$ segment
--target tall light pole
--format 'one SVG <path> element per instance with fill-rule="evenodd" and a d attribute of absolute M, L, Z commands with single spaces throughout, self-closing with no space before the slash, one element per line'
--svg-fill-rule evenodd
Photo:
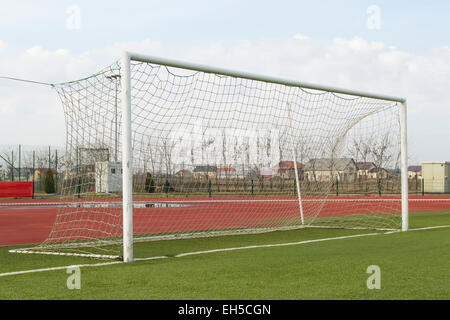
<path fill-rule="evenodd" d="M 115 138 L 115 146 L 114 157 L 116 164 L 118 161 L 118 154 L 117 156 L 118 150 L 118 112 L 117 108 L 118 90 L 118 80 L 120 80 L 120 75 L 118 74 L 113 74 L 115 75 L 106 76 L 108 79 L 115 82 Z"/>

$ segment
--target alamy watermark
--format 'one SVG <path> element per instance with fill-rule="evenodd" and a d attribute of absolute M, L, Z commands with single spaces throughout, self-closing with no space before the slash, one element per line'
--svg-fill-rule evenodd
<path fill-rule="evenodd" d="M 381 28 L 381 8 L 376 5 L 372 5 L 367 8 L 367 14 L 369 15 L 366 21 L 367 28 L 371 30 L 380 30 Z"/>
<path fill-rule="evenodd" d="M 66 27 L 70 30 L 79 30 L 81 27 L 81 11 L 80 7 L 76 5 L 74 5 L 67 7 L 66 12 L 68 16 L 66 20 Z"/>
<path fill-rule="evenodd" d="M 368 265 L 366 272 L 367 274 L 371 274 L 368 278 L 366 283 L 369 290 L 377 289 L 381 289 L 381 270 L 379 266 L 375 265 L 370 265 L 369 267 Z"/>
<path fill-rule="evenodd" d="M 77 290 L 81 289 L 81 274 L 80 267 L 74 266 L 67 268 L 66 273 L 71 275 L 67 278 L 66 284 L 68 289 L 71 290 L 77 289 Z"/>

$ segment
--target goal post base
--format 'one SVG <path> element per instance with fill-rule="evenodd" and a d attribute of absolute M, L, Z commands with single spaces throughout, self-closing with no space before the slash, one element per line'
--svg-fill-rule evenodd
<path fill-rule="evenodd" d="M 100 259 L 121 260 L 122 260 L 122 257 L 113 255 L 88 254 L 78 253 L 65 252 L 47 251 L 43 251 L 33 250 L 33 248 L 27 248 L 23 249 L 12 249 L 7 252 L 11 253 L 32 254 L 52 255 L 63 256 L 73 256 Z"/>

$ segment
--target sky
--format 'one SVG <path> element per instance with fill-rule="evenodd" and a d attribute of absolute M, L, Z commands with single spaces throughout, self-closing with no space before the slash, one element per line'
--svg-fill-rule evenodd
<path fill-rule="evenodd" d="M 302 1 L 231 0 L 151 1 L 0 1 L 0 76 L 15 77 L 53 83 L 73 80 L 87 76 L 114 62 L 124 50 L 307 82 L 403 97 L 408 99 L 408 132 L 409 164 L 418 164 L 423 161 L 450 161 L 450 34 L 450 1 L 363 1 L 342 0 Z M 64 114 L 56 93 L 49 86 L 0 80 L 0 145 L 64 145 Z"/>

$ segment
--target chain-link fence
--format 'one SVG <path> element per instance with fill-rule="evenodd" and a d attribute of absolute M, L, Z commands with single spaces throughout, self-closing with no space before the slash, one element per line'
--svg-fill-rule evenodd
<path fill-rule="evenodd" d="M 54 190 L 56 194 L 60 189 L 62 173 L 65 167 L 64 156 L 64 148 L 55 146 L 6 145 L 0 145 L 0 181 L 34 181 L 34 193 L 39 194 L 46 193 L 45 182 L 46 175 L 50 169 L 52 174 L 54 183 Z"/>

